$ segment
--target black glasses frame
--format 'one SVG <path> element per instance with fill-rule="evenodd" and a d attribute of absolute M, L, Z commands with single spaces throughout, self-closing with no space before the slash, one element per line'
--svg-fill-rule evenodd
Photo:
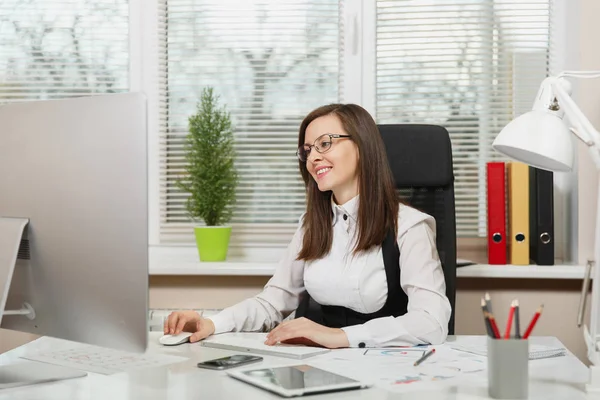
<path fill-rule="evenodd" d="M 323 154 L 327 152 L 332 148 L 333 138 L 350 138 L 350 135 L 336 134 L 323 134 L 314 141 L 312 145 L 303 145 L 298 147 L 296 154 L 299 160 L 303 162 L 306 162 L 312 150 L 312 147 L 316 149 L 318 153 Z M 316 144 L 320 139 L 325 136 L 329 136 L 331 145 L 327 149 L 321 150 Z M 302 150 L 306 150 L 308 146 L 308 150 L 303 153 L 302 154 Z"/>

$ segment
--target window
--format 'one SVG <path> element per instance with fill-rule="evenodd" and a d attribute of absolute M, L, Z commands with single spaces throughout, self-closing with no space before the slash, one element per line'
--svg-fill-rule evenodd
<path fill-rule="evenodd" d="M 192 242 L 191 226 L 184 209 L 186 194 L 178 191 L 173 182 L 184 172 L 183 140 L 187 132 L 187 118 L 194 110 L 202 87 L 213 86 L 233 116 L 238 156 L 237 165 L 241 178 L 233 223 L 232 247 L 282 247 L 287 244 L 304 208 L 304 193 L 295 158 L 298 126 L 303 116 L 318 105 L 334 102 L 356 102 L 367 108 L 379 123 L 429 123 L 444 125 L 450 131 L 454 154 L 456 207 L 458 236 L 486 236 L 485 162 L 502 158 L 490 148 L 493 139 L 506 123 L 529 108 L 541 81 L 549 71 L 552 0 L 364 0 L 228 1 L 206 0 L 159 0 L 159 77 L 160 195 L 159 219 L 160 242 L 168 244 Z"/>
<path fill-rule="evenodd" d="M 450 1 L 378 0 L 376 24 L 376 114 L 378 123 L 430 123 L 445 126 L 450 133 L 453 149 L 457 228 L 457 236 L 486 236 L 486 162 L 501 159 L 501 155 L 492 149 L 491 144 L 502 128 L 516 116 L 530 110 L 541 81 L 549 73 L 551 0 L 460 0 Z"/>
<path fill-rule="evenodd" d="M 194 110 L 203 86 L 213 86 L 233 116 L 240 177 L 232 246 L 242 248 L 283 247 L 289 240 L 304 207 L 304 193 L 295 158 L 298 124 L 309 110 L 330 102 L 355 102 L 364 105 L 380 123 L 431 123 L 445 125 L 451 134 L 454 152 L 458 236 L 486 236 L 485 163 L 501 157 L 490 148 L 494 137 L 510 119 L 528 110 L 553 56 L 553 0 L 247 0 L 158 0 L 158 8 L 144 7 L 142 0 L 5 0 L 0 3 L 0 103 L 119 92 L 141 85 L 151 98 L 150 126 L 157 126 L 159 146 L 155 172 L 157 206 L 150 218 L 156 220 L 159 242 L 167 245 L 194 241 L 184 207 L 185 194 L 178 191 L 173 182 L 184 171 L 183 140 L 187 132 L 187 118 Z M 153 54 L 152 65 L 140 64 L 136 53 Z M 152 39 L 150 47 L 142 42 L 140 23 Z M 157 64 L 158 79 L 148 78 Z"/>
<path fill-rule="evenodd" d="M 128 0 L 97 1 L 61 0 L 3 0 L 0 4 L 0 103 L 45 99 L 52 99 L 103 93 L 125 92 L 129 90 L 128 23 Z"/>
<path fill-rule="evenodd" d="M 193 241 L 184 205 L 186 194 L 179 191 L 173 183 L 184 171 L 183 141 L 187 133 L 188 116 L 195 111 L 203 87 L 212 86 L 232 115 L 237 156 L 236 165 L 240 177 L 231 246 L 270 246 L 287 244 L 304 209 L 304 187 L 298 172 L 298 163 L 295 155 L 299 123 L 308 111 L 325 103 L 338 102 L 341 97 L 340 74 L 340 3 L 336 0 L 265 1 L 183 0 L 160 0 L 159 5 L 163 20 L 160 77 L 164 84 L 161 88 L 160 155 L 160 237 L 161 243 Z"/>

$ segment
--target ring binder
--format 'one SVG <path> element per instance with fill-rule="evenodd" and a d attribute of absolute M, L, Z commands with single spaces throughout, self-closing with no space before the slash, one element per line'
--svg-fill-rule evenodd
<path fill-rule="evenodd" d="M 529 229 L 530 231 L 529 210 L 530 204 L 529 193 L 530 189 L 529 182 L 529 165 L 518 162 L 507 163 L 508 177 L 508 205 L 510 240 L 509 248 L 510 258 L 509 263 L 516 265 L 528 265 L 530 261 L 530 244 Z"/>
<path fill-rule="evenodd" d="M 530 183 L 530 228 L 531 232 L 530 255 L 531 262 L 540 265 L 554 265 L 554 232 L 553 215 L 554 211 L 553 192 L 553 172 L 542 170 L 531 166 L 529 171 Z"/>
<path fill-rule="evenodd" d="M 491 264 L 501 265 L 506 264 L 506 202 L 505 179 L 505 162 L 489 162 L 487 165 L 487 204 L 488 240 L 488 263 Z"/>

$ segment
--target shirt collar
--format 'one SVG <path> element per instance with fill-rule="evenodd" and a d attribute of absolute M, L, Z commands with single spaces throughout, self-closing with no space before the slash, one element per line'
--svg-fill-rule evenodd
<path fill-rule="evenodd" d="M 358 205 L 359 195 L 357 195 L 353 198 L 342 205 L 337 205 L 333 199 L 333 194 L 331 197 L 331 203 L 333 215 L 332 225 L 335 225 L 339 218 L 343 218 L 343 215 L 346 214 L 355 222 L 357 221 L 358 211 Z"/>

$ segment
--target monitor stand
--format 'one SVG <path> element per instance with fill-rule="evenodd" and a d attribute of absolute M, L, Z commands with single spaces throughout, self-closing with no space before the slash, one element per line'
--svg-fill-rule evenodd
<path fill-rule="evenodd" d="M 26 315 L 31 319 L 35 319 L 35 313 L 24 312 L 23 309 L 33 309 L 28 306 L 24 306 L 22 310 L 13 311 L 9 310 L 5 310 L 12 279 L 22 242 L 27 243 L 27 232 L 26 230 L 29 220 L 24 218 L 12 218 L 0 217 L 0 325 L 4 316 L 11 315 Z"/>
<path fill-rule="evenodd" d="M 23 303 L 21 310 L 5 310 L 8 294 L 22 241 L 26 242 L 27 233 L 26 228 L 30 220 L 23 218 L 12 218 L 0 217 L 0 324 L 4 316 L 26 317 L 30 319 L 35 319 L 35 310 L 27 303 Z M 85 372 L 43 363 L 26 361 L 22 363 L 12 363 L 0 367 L 0 389 L 22 386 L 86 376 Z"/>

